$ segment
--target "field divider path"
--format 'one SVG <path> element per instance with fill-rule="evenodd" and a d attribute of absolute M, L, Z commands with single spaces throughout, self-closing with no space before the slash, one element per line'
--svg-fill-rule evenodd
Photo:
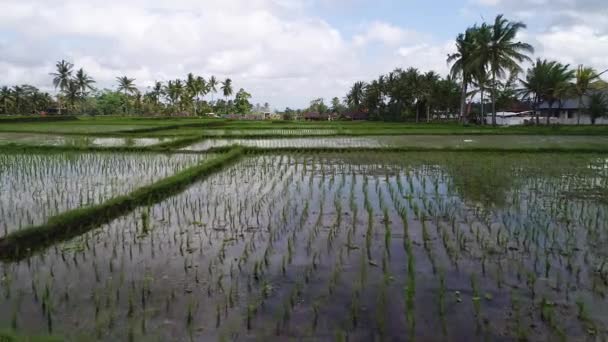
<path fill-rule="evenodd" d="M 151 184 L 137 189 L 126 195 L 118 196 L 100 204 L 67 211 L 52 217 L 44 224 L 23 229 L 10 234 L 0 239 L 0 260 L 7 261 L 20 261 L 37 251 L 53 245 L 58 242 L 68 240 L 125 214 L 141 206 L 150 205 L 180 192 L 194 182 L 208 176 L 240 158 L 244 152 L 243 148 L 235 147 L 226 152 L 226 153 Z"/>

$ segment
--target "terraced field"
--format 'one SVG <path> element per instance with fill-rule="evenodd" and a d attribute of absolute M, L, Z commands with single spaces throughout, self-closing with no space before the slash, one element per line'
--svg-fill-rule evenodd
<path fill-rule="evenodd" d="M 144 131 L 95 136 L 64 135 L 59 132 L 31 133 L 0 133 L 0 250 L 0 330 L 11 336 L 53 336 L 60 340 L 371 340 L 531 340 L 601 341 L 608 338 L 608 172 L 607 135 L 510 134 L 506 135 L 446 134 L 331 136 L 352 127 L 305 126 L 278 130 L 250 125 L 200 128 L 207 133 L 166 135 L 166 141 L 155 140 L 154 134 L 176 130 L 174 122 L 150 125 L 143 121 Z M 109 139 L 107 143 L 69 144 L 69 139 Z M 221 137 L 209 138 L 208 131 L 216 131 Z"/>

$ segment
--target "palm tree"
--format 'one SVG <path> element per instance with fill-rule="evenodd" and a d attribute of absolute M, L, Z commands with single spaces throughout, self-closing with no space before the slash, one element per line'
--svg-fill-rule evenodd
<path fill-rule="evenodd" d="M 53 79 L 53 83 L 56 89 L 59 88 L 60 92 L 64 92 L 67 88 L 70 82 L 72 76 L 72 72 L 73 64 L 69 63 L 64 60 L 62 60 L 56 63 L 56 72 L 49 74 L 54 77 Z M 61 100 L 60 96 L 57 97 L 59 106 L 59 114 L 61 114 Z"/>
<path fill-rule="evenodd" d="M 510 22 L 501 15 L 498 15 L 495 19 L 492 29 L 492 38 L 489 45 L 480 47 L 475 53 L 474 64 L 480 65 L 487 61 L 492 78 L 491 85 L 492 89 L 491 93 L 492 101 L 492 124 L 496 126 L 496 100 L 497 78 L 504 78 L 507 70 L 517 70 L 521 71 L 520 63 L 531 60 L 527 53 L 534 53 L 534 48 L 529 44 L 515 40 L 519 31 L 526 28 L 525 24 L 521 22 Z"/>
<path fill-rule="evenodd" d="M 127 97 L 127 95 L 135 93 L 137 89 L 135 85 L 134 84 L 135 79 L 133 78 L 128 78 L 127 76 L 123 76 L 121 77 L 117 77 L 116 79 L 118 83 L 118 91 L 122 91 Z"/>
<path fill-rule="evenodd" d="M 598 73 L 592 68 L 579 65 L 575 73 L 575 81 L 573 85 L 573 89 L 578 98 L 577 124 L 580 124 L 580 116 L 583 109 L 583 97 L 588 94 L 589 90 L 597 88 L 601 84 Z"/>
<path fill-rule="evenodd" d="M 453 64 L 450 71 L 451 76 L 455 78 L 460 78 L 461 82 L 461 92 L 460 115 L 462 122 L 467 124 L 466 106 L 467 90 L 471 80 L 473 55 L 475 48 L 475 36 L 478 29 L 477 27 L 467 28 L 464 34 L 459 34 L 456 40 L 456 44 L 457 52 L 453 54 L 448 55 L 447 62 Z"/>
<path fill-rule="evenodd" d="M 77 81 L 75 80 L 70 80 L 68 83 L 67 87 L 65 90 L 65 95 L 66 101 L 69 107 L 74 108 L 76 103 L 80 98 L 81 90 L 79 85 Z"/>
<path fill-rule="evenodd" d="M 438 83 L 440 79 L 439 75 L 433 71 L 430 71 L 422 75 L 422 86 L 421 93 L 423 98 L 426 105 L 426 119 L 427 123 L 430 122 L 430 115 L 431 107 L 432 103 L 436 100 L 433 95 L 435 94 L 436 88 Z"/>
<path fill-rule="evenodd" d="M 215 76 L 211 76 L 208 82 L 208 91 L 211 92 L 212 98 L 212 103 L 213 101 L 213 97 L 216 92 L 217 92 L 217 88 L 216 88 L 218 83 L 217 78 L 216 80 Z"/>
<path fill-rule="evenodd" d="M 82 97 L 85 97 L 88 90 L 94 90 L 93 84 L 96 82 L 88 75 L 85 72 L 81 67 L 76 73 L 75 79 L 74 79 L 80 91 Z"/>
<path fill-rule="evenodd" d="M 566 95 L 570 87 L 570 83 L 574 76 L 574 71 L 569 69 L 569 64 L 564 65 L 557 62 L 549 62 L 549 67 L 546 71 L 547 74 L 544 77 L 545 82 L 542 93 L 541 92 L 543 99 L 548 103 L 548 112 L 546 118 L 547 125 L 550 124 L 550 117 L 553 109 L 553 105 L 556 101 L 560 101 L 562 97 Z"/>
<path fill-rule="evenodd" d="M 591 118 L 591 125 L 595 124 L 596 119 L 600 117 L 605 116 L 608 112 L 608 99 L 605 94 L 600 92 L 596 92 L 589 96 L 589 108 L 588 108 Z"/>
<path fill-rule="evenodd" d="M 151 97 L 155 106 L 158 106 L 160 98 L 163 92 L 163 87 L 161 82 L 157 81 L 156 81 L 153 87 L 151 93 L 150 91 Z"/>
<path fill-rule="evenodd" d="M 556 62 L 550 62 L 546 60 L 542 60 L 539 58 L 532 67 L 527 70 L 526 76 L 525 80 L 521 79 L 519 80 L 523 87 L 519 91 L 523 99 L 531 100 L 536 119 L 536 124 L 539 125 L 539 114 L 538 107 L 543 99 L 543 95 L 547 86 L 547 78 L 554 63 Z"/>
<path fill-rule="evenodd" d="M 360 110 L 361 105 L 363 101 L 364 95 L 364 90 L 366 86 L 364 82 L 360 81 L 356 81 L 347 95 L 347 102 L 350 107 L 356 110 Z"/>
<path fill-rule="evenodd" d="M 14 86 L 12 89 L 12 95 L 14 106 L 15 112 L 18 114 L 22 114 L 21 111 L 22 103 L 24 102 L 26 94 L 26 89 L 25 91 L 24 86 Z"/>
<path fill-rule="evenodd" d="M 164 92 L 172 106 L 176 106 L 180 101 L 181 98 L 183 94 L 183 84 L 181 80 L 179 79 L 174 80 L 176 81 L 169 81 L 165 87 L 165 91 Z"/>
<path fill-rule="evenodd" d="M 232 95 L 233 91 L 232 84 L 232 80 L 229 78 L 227 78 L 223 83 L 222 81 L 221 89 L 225 98 L 226 98 L 226 101 L 228 101 L 228 97 Z"/>
<path fill-rule="evenodd" d="M 10 88 L 6 86 L 3 86 L 0 90 L 0 103 L 2 107 L 3 113 L 4 114 L 9 114 L 9 106 L 13 104 L 12 92 Z"/>

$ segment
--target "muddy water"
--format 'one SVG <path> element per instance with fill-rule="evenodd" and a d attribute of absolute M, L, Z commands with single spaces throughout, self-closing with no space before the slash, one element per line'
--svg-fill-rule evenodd
<path fill-rule="evenodd" d="M 85 336 L 104 340 L 147 339 L 170 340 L 244 340 L 304 338 L 327 341 L 347 336 L 351 340 L 512 340 L 525 337 L 531 340 L 584 340 L 607 337 L 606 279 L 601 267 L 607 256 L 607 205 L 600 193 L 606 189 L 608 173 L 603 156 L 456 154 L 355 154 L 275 155 L 251 157 L 169 199 L 149 208 L 142 208 L 92 232 L 19 263 L 2 265 L 3 279 L 0 322 L 28 332 L 52 333 L 76 339 Z"/>

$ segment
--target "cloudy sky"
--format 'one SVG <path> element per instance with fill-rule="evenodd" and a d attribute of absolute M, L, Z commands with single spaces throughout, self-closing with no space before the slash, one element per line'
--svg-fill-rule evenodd
<path fill-rule="evenodd" d="M 496 14 L 503 13 L 510 19 L 524 21 L 529 27 L 520 37 L 536 46 L 536 55 L 573 64 L 588 64 L 602 70 L 608 68 L 608 7 L 605 0 L 0 0 L 0 85 L 29 83 L 52 92 L 50 73 L 56 60 L 65 59 L 83 68 L 97 80 L 98 87 L 115 88 L 115 77 L 123 75 L 136 78 L 136 85 L 144 92 L 155 80 L 164 81 L 184 76 L 189 72 L 207 77 L 232 78 L 236 88 L 243 87 L 252 93 L 254 102 L 269 102 L 273 108 L 304 107 L 312 98 L 342 96 L 353 81 L 370 79 L 395 68 L 412 66 L 425 70 L 433 69 L 443 74 L 447 72 L 446 55 L 452 51 L 454 38 L 468 26 L 486 20 L 491 21 Z"/>

